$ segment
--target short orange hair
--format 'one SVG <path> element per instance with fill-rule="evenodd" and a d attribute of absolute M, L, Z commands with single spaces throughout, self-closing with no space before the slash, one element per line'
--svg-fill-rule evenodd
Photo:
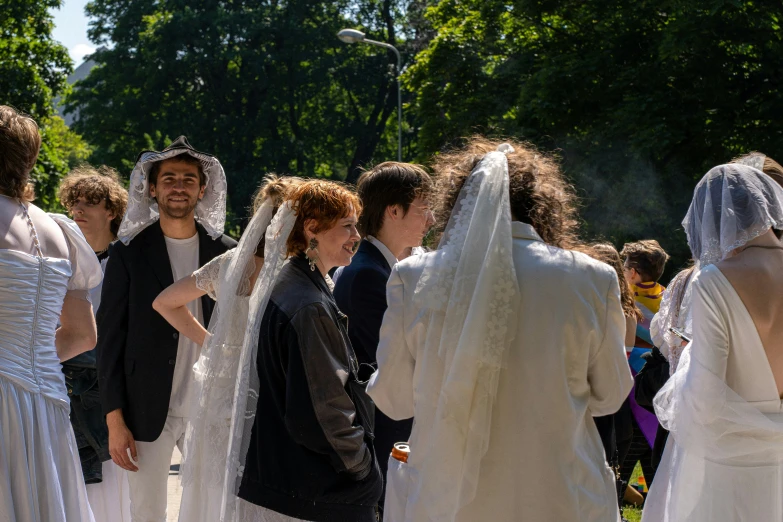
<path fill-rule="evenodd" d="M 339 220 L 355 212 L 357 217 L 361 214 L 362 208 L 360 199 L 352 188 L 340 183 L 318 179 L 312 179 L 292 188 L 286 197 L 286 201 L 290 201 L 297 218 L 287 242 L 287 252 L 290 257 L 304 252 L 309 247 L 305 232 L 305 222 L 309 220 L 315 220 L 317 224 L 316 228 L 317 232 L 330 228 Z"/>

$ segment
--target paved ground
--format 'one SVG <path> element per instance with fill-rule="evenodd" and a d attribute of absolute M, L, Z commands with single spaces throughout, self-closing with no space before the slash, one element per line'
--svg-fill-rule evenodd
<path fill-rule="evenodd" d="M 167 522 L 177 522 L 179 513 L 180 501 L 182 490 L 179 479 L 179 469 L 181 458 L 179 450 L 175 447 L 172 457 L 168 481 L 168 497 Z"/>

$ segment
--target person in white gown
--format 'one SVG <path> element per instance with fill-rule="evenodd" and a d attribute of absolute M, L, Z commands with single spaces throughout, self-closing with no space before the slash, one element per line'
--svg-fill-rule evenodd
<path fill-rule="evenodd" d="M 94 347 L 96 342 L 96 328 L 88 291 L 100 284 L 102 276 L 98 261 L 76 224 L 64 216 L 50 215 L 24 200 L 25 189 L 41 145 L 41 138 L 35 121 L 6 106 L 0 106 L 0 221 L 3 231 L 0 241 L 0 518 L 5 522 L 94 522 L 88 501 L 75 438 L 69 418 L 69 401 L 60 363 Z"/>
<path fill-rule="evenodd" d="M 730 164 L 712 168 L 696 186 L 692 203 L 683 222 L 691 252 L 702 268 L 692 281 L 692 342 L 682 351 L 676 371 L 653 400 L 660 423 L 670 432 L 659 471 L 648 496 L 642 520 L 646 522 L 698 522 L 783 521 L 783 343 L 783 278 L 783 246 L 779 239 L 783 226 L 783 190 L 771 177 L 748 165 Z"/>
<path fill-rule="evenodd" d="M 71 400 L 71 418 L 80 448 L 82 468 L 87 486 L 87 493 L 96 522 L 130 522 L 130 503 L 127 472 L 112 461 L 108 448 L 108 428 L 100 407 L 95 349 L 93 349 L 63 363 L 66 380 L 75 384 L 67 389 Z M 128 194 L 115 170 L 105 166 L 96 168 L 88 165 L 83 165 L 71 171 L 60 183 L 58 194 L 61 204 L 67 209 L 82 232 L 104 270 L 108 261 L 110 245 L 118 239 L 116 235 L 127 206 Z M 102 283 L 89 292 L 95 314 L 100 306 Z"/>
<path fill-rule="evenodd" d="M 377 354 L 378 367 L 367 388 L 377 407 L 392 419 L 415 418 L 407 464 L 390 461 L 385 506 L 387 522 L 458 521 L 620 521 L 614 476 L 606 461 L 600 437 L 592 417 L 615 413 L 633 386 L 624 348 L 625 324 L 617 275 L 612 267 L 569 249 L 576 245 L 574 196 L 555 162 L 527 146 L 475 138 L 465 149 L 440 156 L 435 166 L 437 183 L 434 204 L 440 224 L 449 221 L 437 250 L 403 260 L 394 266 L 387 288 L 388 309 L 384 317 Z"/>
<path fill-rule="evenodd" d="M 182 522 L 216 522 L 220 518 L 233 398 L 240 355 L 248 319 L 249 297 L 264 264 L 265 231 L 289 190 L 304 181 L 299 177 L 267 175 L 254 200 L 253 209 L 254 216 L 238 246 L 213 259 L 188 277 L 184 277 L 163 291 L 153 302 L 153 307 L 174 327 L 202 347 L 202 354 L 194 369 L 198 391 L 194 395 L 193 411 L 198 413 L 187 425 L 181 471 L 183 489 L 179 517 Z M 187 304 L 205 294 L 218 301 L 208 330 L 201 325 L 187 308 Z"/>

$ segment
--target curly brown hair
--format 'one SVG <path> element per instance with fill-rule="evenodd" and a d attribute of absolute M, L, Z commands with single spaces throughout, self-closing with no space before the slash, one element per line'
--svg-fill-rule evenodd
<path fill-rule="evenodd" d="M 37 160 L 41 145 L 41 137 L 38 126 L 32 118 L 23 114 L 8 106 L 0 105 L 0 193 L 10 197 L 25 200 L 29 199 L 30 193 L 27 187 L 30 174 Z"/>
<path fill-rule="evenodd" d="M 268 173 L 264 178 L 261 184 L 253 196 L 252 209 L 253 216 L 265 201 L 270 198 L 274 200 L 274 211 L 276 212 L 283 202 L 287 194 L 292 188 L 297 186 L 306 181 L 300 177 L 292 176 L 280 176 L 274 173 Z"/>
<path fill-rule="evenodd" d="M 289 192 L 285 199 L 292 202 L 292 207 L 297 216 L 296 221 L 287 242 L 287 251 L 289 256 L 301 254 L 306 250 L 308 243 L 305 232 L 305 223 L 311 219 L 317 222 L 316 232 L 330 228 L 339 220 L 355 212 L 357 217 L 361 215 L 362 207 L 360 200 L 353 188 L 345 184 L 318 179 L 304 181 Z"/>
<path fill-rule="evenodd" d="M 623 273 L 623 263 L 619 253 L 615 247 L 609 243 L 600 242 L 582 246 L 579 250 L 593 258 L 610 266 L 616 271 L 620 288 L 622 309 L 626 317 L 632 317 L 639 321 L 643 320 L 643 314 L 636 304 L 634 294 Z"/>
<path fill-rule="evenodd" d="M 485 155 L 497 149 L 500 144 L 507 143 L 513 146 L 514 151 L 507 154 L 510 183 L 509 187 L 511 212 L 514 219 L 530 224 L 547 244 L 567 249 L 574 248 L 581 244 L 578 234 L 577 199 L 574 189 L 565 179 L 557 163 L 551 156 L 541 153 L 530 144 L 514 140 L 496 140 L 474 135 L 463 148 L 438 155 L 433 164 L 433 169 L 436 174 L 434 210 L 438 225 L 441 229 L 446 226 L 463 185 L 470 174 Z"/>
<path fill-rule="evenodd" d="M 105 165 L 96 168 L 89 165 L 83 165 L 74 169 L 61 181 L 58 192 L 58 196 L 63 206 L 70 212 L 81 196 L 89 203 L 98 205 L 101 201 L 105 202 L 106 209 L 114 214 L 111 224 L 111 230 L 115 237 L 127 208 L 128 192 L 124 187 L 118 172 L 114 169 Z"/>
<path fill-rule="evenodd" d="M 273 202 L 273 214 L 276 213 L 284 201 L 288 193 L 295 187 L 304 182 L 302 178 L 291 176 L 279 176 L 273 173 L 269 173 L 265 177 L 254 196 L 252 206 L 252 214 L 255 215 L 264 202 L 270 198 Z M 256 248 L 255 255 L 261 258 L 264 258 L 265 241 L 265 237 L 262 236 Z"/>

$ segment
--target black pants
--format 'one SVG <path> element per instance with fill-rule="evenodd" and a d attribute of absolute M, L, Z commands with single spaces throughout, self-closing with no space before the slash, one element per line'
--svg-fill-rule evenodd
<path fill-rule="evenodd" d="M 627 399 L 615 416 L 615 428 L 616 432 L 620 471 L 619 478 L 625 485 L 629 482 L 637 461 L 641 464 L 643 474 L 648 487 L 652 484 L 655 473 L 653 465 L 653 453 L 631 410 L 629 401 Z"/>
<path fill-rule="evenodd" d="M 80 367 L 66 363 L 63 366 L 71 407 L 70 418 L 79 452 L 83 475 L 86 484 L 94 484 L 102 482 L 102 462 L 110 459 L 108 448 L 108 430 L 105 419 L 100 406 L 100 397 L 97 382 L 97 370 L 93 368 Z"/>
<path fill-rule="evenodd" d="M 618 501 L 618 507 L 622 506 L 623 491 L 622 482 L 619 477 L 619 455 L 617 447 L 617 441 L 615 429 L 615 420 L 614 415 L 599 417 L 594 417 L 594 421 L 602 441 L 605 452 L 607 463 L 612 470 L 615 476 Z"/>

